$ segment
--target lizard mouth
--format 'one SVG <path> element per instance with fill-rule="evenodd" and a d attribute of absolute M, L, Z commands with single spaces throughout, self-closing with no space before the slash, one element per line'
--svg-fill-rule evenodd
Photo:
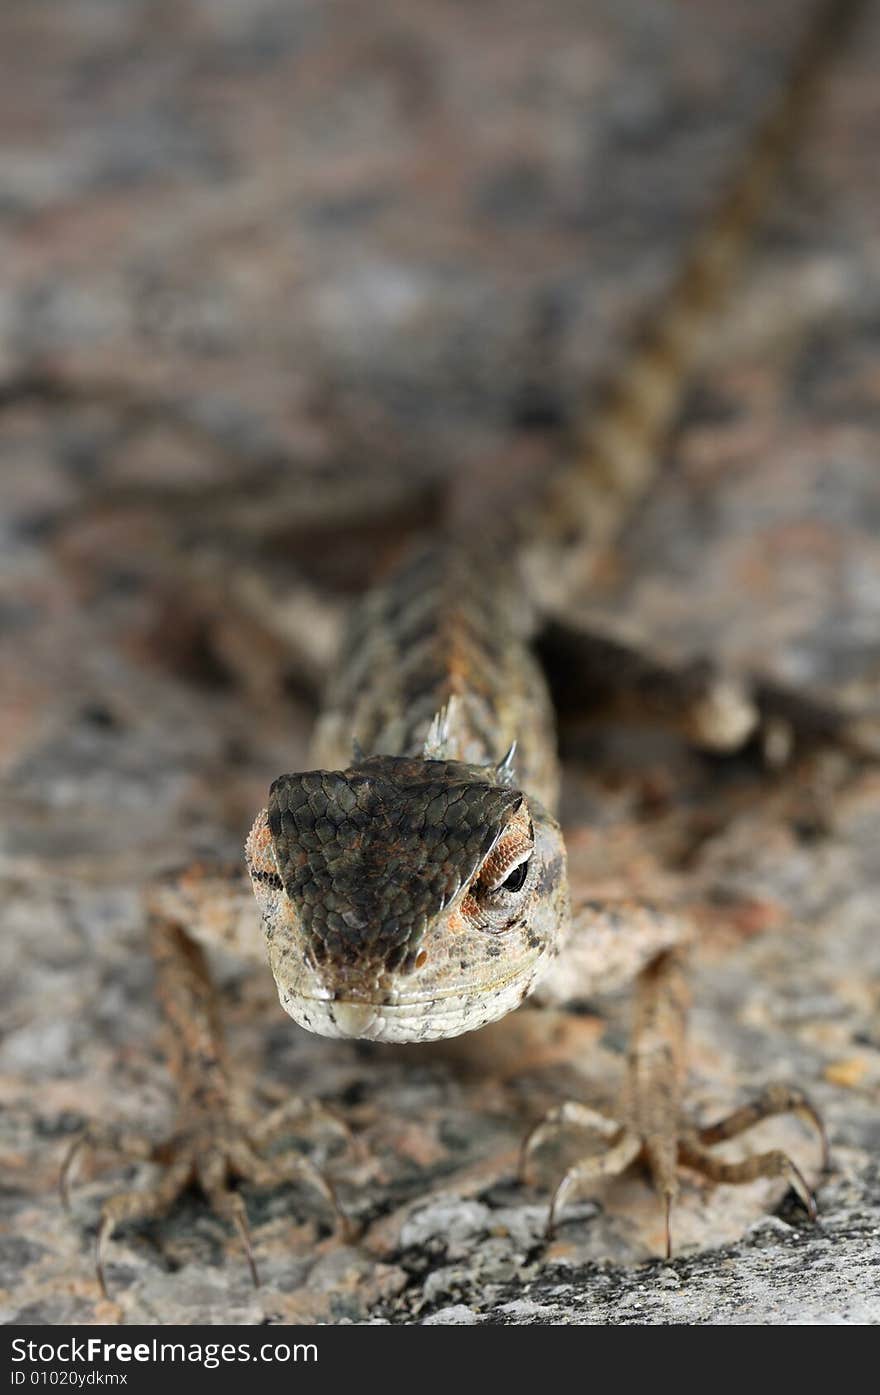
<path fill-rule="evenodd" d="M 513 971 L 486 982 L 470 981 L 442 989 L 391 990 L 382 996 L 341 996 L 330 990 L 301 992 L 278 983 L 279 999 L 284 1010 L 306 1030 L 328 1037 L 393 1042 L 409 1042 L 445 1039 L 477 1029 L 505 1015 L 520 1003 L 533 988 L 549 956 L 537 949 Z"/>

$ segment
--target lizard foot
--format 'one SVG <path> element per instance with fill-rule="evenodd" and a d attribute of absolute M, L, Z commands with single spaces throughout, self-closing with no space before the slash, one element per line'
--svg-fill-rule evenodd
<path fill-rule="evenodd" d="M 759 1178 L 784 1177 L 800 1198 L 811 1221 L 816 1218 L 816 1200 L 798 1166 L 780 1149 L 752 1155 L 736 1163 L 723 1160 L 710 1153 L 711 1146 L 739 1135 L 769 1117 L 785 1113 L 798 1113 L 814 1124 L 822 1142 L 822 1170 L 828 1167 L 828 1143 L 823 1123 L 814 1106 L 801 1091 L 782 1085 L 768 1086 L 755 1100 L 709 1126 L 700 1129 L 676 1128 L 665 1138 L 651 1137 L 634 1126 L 618 1121 L 579 1102 L 567 1101 L 550 1110 L 533 1127 L 524 1139 L 520 1156 L 520 1180 L 527 1181 L 531 1155 L 554 1129 L 572 1124 L 601 1139 L 606 1148 L 579 1160 L 568 1169 L 554 1191 L 548 1216 L 547 1237 L 553 1236 L 564 1205 L 602 1179 L 619 1175 L 640 1157 L 646 1160 L 665 1202 L 666 1258 L 672 1256 L 671 1211 L 678 1192 L 677 1165 L 683 1165 L 711 1181 L 732 1184 L 748 1183 Z"/>
<path fill-rule="evenodd" d="M 70 1185 L 84 1152 L 110 1152 L 127 1159 L 152 1162 L 164 1169 L 151 1187 L 114 1194 L 102 1204 L 95 1245 L 96 1273 L 103 1297 L 108 1297 L 104 1264 L 105 1248 L 120 1223 L 157 1218 L 167 1213 L 191 1183 L 199 1186 L 214 1213 L 231 1224 L 240 1236 L 255 1287 L 260 1282 L 252 1247 L 244 1197 L 229 1184 L 237 1178 L 267 1188 L 302 1179 L 323 1196 L 343 1237 L 352 1238 L 352 1225 L 341 1209 L 332 1183 L 314 1164 L 300 1154 L 264 1155 L 260 1152 L 304 1116 L 322 1117 L 351 1141 L 347 1125 L 321 1106 L 293 1097 L 256 1124 L 246 1123 L 229 1109 L 199 1111 L 197 1119 L 159 1143 L 131 1131 L 93 1126 L 82 1132 L 68 1149 L 60 1174 L 60 1190 L 65 1207 L 69 1206 Z"/>

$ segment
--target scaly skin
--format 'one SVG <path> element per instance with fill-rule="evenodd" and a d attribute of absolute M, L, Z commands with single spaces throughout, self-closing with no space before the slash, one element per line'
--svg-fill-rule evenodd
<path fill-rule="evenodd" d="M 422 549 L 357 606 L 316 735 L 313 770 L 276 779 L 247 840 L 247 862 L 281 1003 L 298 1022 L 324 1035 L 406 1041 L 455 1036 L 502 1016 L 529 994 L 552 964 L 571 925 L 563 840 L 555 815 L 557 772 L 552 714 L 545 684 L 527 644 L 535 606 L 558 602 L 580 581 L 596 543 L 606 543 L 654 478 L 662 443 L 718 306 L 806 110 L 833 39 L 858 8 L 857 0 L 823 4 L 799 48 L 789 80 L 746 155 L 741 175 L 714 213 L 667 298 L 620 371 L 568 460 L 499 547 L 497 527 L 456 545 L 435 544 Z M 716 1181 L 786 1176 L 812 1210 L 812 1198 L 798 1170 L 781 1152 L 731 1164 L 717 1161 L 705 1149 L 774 1113 L 793 1110 L 816 1117 L 800 1092 L 782 1086 L 702 1132 L 683 1125 L 680 1106 L 686 1000 L 677 919 L 649 907 L 585 905 L 577 915 L 567 953 L 544 978 L 552 997 L 587 993 L 605 978 L 640 974 L 629 1078 L 618 1121 L 571 1102 L 535 1128 L 524 1149 L 523 1160 L 556 1119 L 568 1117 L 608 1141 L 608 1153 L 582 1160 L 562 1179 L 551 1208 L 551 1224 L 570 1195 L 643 1156 L 669 1209 L 676 1194 L 678 1161 Z M 233 1105 L 207 964 L 191 939 L 219 940 L 247 950 L 253 927 L 243 913 L 241 876 L 196 871 L 152 891 L 150 902 L 160 995 L 173 1039 L 172 1064 L 182 1099 L 175 1134 L 165 1145 L 119 1139 L 134 1156 L 162 1159 L 168 1171 L 152 1190 L 110 1198 L 103 1207 L 97 1257 L 117 1222 L 162 1214 L 193 1178 L 247 1240 L 243 1199 L 227 1187 L 232 1174 L 267 1184 L 304 1174 L 335 1209 L 333 1188 L 300 1157 L 267 1161 L 257 1151 L 303 1103 L 290 1099 L 280 1118 L 256 1124 Z M 715 747 L 727 747 L 752 728 L 756 715 L 739 695 L 631 658 L 616 646 L 616 669 L 640 675 L 674 716 L 678 698 L 693 705 L 679 727 L 701 729 Z M 791 714 L 791 699 L 770 693 L 771 703 Z M 99 1128 L 88 1137 L 105 1147 L 111 1136 Z"/>
<path fill-rule="evenodd" d="M 558 950 L 570 921 L 563 838 L 554 814 L 557 777 L 551 709 L 543 678 L 525 643 L 512 573 L 479 565 L 461 549 L 422 549 L 358 607 L 352 619 L 342 664 L 316 735 L 316 759 L 343 767 L 278 778 L 248 840 L 247 857 L 282 1006 L 303 1026 L 325 1035 L 408 1041 L 454 1036 L 501 1017 L 524 999 Z"/>
<path fill-rule="evenodd" d="M 752 139 L 738 177 L 715 209 L 668 295 L 628 357 L 572 457 L 546 486 L 539 506 L 518 522 L 519 548 L 527 589 L 508 562 L 512 544 L 478 537 L 457 546 L 426 548 L 362 601 L 354 615 L 316 736 L 314 772 L 277 781 L 248 838 L 247 857 L 282 1005 L 299 1023 L 322 1034 L 408 1040 L 457 1035 L 497 1018 L 522 1000 L 561 945 L 569 924 L 562 838 L 553 816 L 557 782 L 552 722 L 546 689 L 525 642 L 534 598 L 559 601 L 583 569 L 585 552 L 611 536 L 655 476 L 662 441 L 678 407 L 710 325 L 813 98 L 828 51 L 858 5 L 836 0 L 819 8 L 795 55 L 787 83 Z M 498 916 L 490 865 L 511 838 L 529 874 Z M 727 702 L 719 716 L 738 741 L 750 732 L 755 717 L 744 702 Z M 515 801 L 496 793 L 497 765 L 514 742 L 518 756 L 503 780 L 516 782 Z M 535 827 L 533 843 L 512 830 L 517 816 Z"/>

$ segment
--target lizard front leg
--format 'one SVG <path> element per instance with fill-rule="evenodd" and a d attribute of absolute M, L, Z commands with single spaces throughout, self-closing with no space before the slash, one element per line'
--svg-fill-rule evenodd
<path fill-rule="evenodd" d="M 539 1120 L 522 1143 L 521 1173 L 525 1179 L 531 1154 L 555 1128 L 570 1123 L 599 1138 L 605 1147 L 580 1159 L 567 1170 L 552 1195 L 547 1234 L 552 1234 L 564 1206 L 605 1178 L 617 1175 L 641 1158 L 664 1204 L 667 1258 L 672 1252 L 671 1213 L 679 1191 L 678 1171 L 680 1164 L 714 1182 L 745 1183 L 760 1177 L 785 1177 L 800 1197 L 811 1219 L 815 1217 L 815 1200 L 800 1170 L 786 1154 L 777 1150 L 730 1163 L 716 1157 L 709 1148 L 743 1132 L 774 1114 L 799 1113 L 815 1125 L 822 1141 L 823 1167 L 827 1164 L 827 1142 L 819 1114 L 801 1091 L 783 1085 L 769 1086 L 752 1102 L 712 1125 L 700 1129 L 687 1120 L 681 1101 L 686 1072 L 686 1023 L 689 998 L 685 968 L 690 935 L 684 918 L 643 902 L 587 904 L 575 915 L 567 957 L 563 954 L 538 992 L 546 1003 L 570 1000 L 614 987 L 641 961 L 636 976 L 635 1014 L 624 1085 L 613 1117 L 575 1101 L 564 1101 Z"/>
<path fill-rule="evenodd" d="M 208 873 L 197 867 L 153 887 L 148 894 L 151 948 L 156 967 L 157 995 L 163 1011 L 169 1066 L 177 1091 L 176 1117 L 171 1135 L 160 1142 L 106 1128 L 89 1128 L 72 1144 L 62 1169 L 61 1186 L 66 1200 L 73 1168 L 85 1149 L 114 1152 L 154 1163 L 162 1170 L 153 1186 L 110 1196 L 102 1206 L 96 1240 L 96 1270 L 105 1297 L 104 1250 L 118 1224 L 163 1216 L 191 1183 L 199 1186 L 214 1212 L 235 1227 L 241 1237 L 255 1284 L 258 1276 L 249 1236 L 244 1198 L 230 1186 L 233 1179 L 244 1179 L 264 1188 L 303 1179 L 321 1194 L 344 1231 L 347 1227 L 331 1182 L 301 1154 L 261 1155 L 260 1150 L 277 1138 L 293 1121 L 309 1113 L 324 1115 L 335 1128 L 348 1134 L 346 1126 L 328 1111 L 293 1096 L 260 1121 L 243 1108 L 232 1088 L 216 996 L 203 947 L 188 933 L 187 922 L 197 925 L 204 935 L 234 943 L 243 932 L 245 906 L 253 919 L 250 886 L 239 869 Z"/>

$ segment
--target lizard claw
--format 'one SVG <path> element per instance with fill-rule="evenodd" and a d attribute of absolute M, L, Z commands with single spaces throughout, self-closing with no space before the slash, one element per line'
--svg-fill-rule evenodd
<path fill-rule="evenodd" d="M 355 1230 L 340 1206 L 332 1181 L 307 1158 L 297 1153 L 263 1155 L 259 1149 L 274 1140 L 294 1119 L 328 1113 L 299 1100 L 290 1100 L 260 1123 L 249 1126 L 229 1112 L 200 1112 L 194 1122 L 160 1143 L 123 1131 L 92 1126 L 84 1130 L 70 1145 L 60 1170 L 59 1187 L 66 1210 L 70 1208 L 70 1191 L 76 1168 L 85 1151 L 111 1151 L 123 1157 L 158 1164 L 163 1170 L 152 1186 L 115 1194 L 103 1202 L 95 1242 L 95 1270 L 102 1296 L 108 1297 L 104 1257 L 115 1230 L 122 1223 L 156 1218 L 167 1213 L 189 1185 L 196 1184 L 205 1196 L 212 1211 L 233 1226 L 239 1235 L 255 1287 L 260 1281 L 250 1235 L 244 1197 L 230 1185 L 235 1178 L 268 1188 L 303 1180 L 322 1196 L 333 1216 L 334 1225 L 344 1240 L 352 1240 Z M 349 1127 L 332 1115 L 341 1132 L 350 1138 Z"/>
<path fill-rule="evenodd" d="M 664 1137 L 669 1146 L 660 1150 L 635 1126 L 618 1122 L 578 1102 L 568 1100 L 547 1112 L 526 1135 L 521 1152 L 520 1180 L 526 1181 L 529 1156 L 552 1131 L 570 1123 L 601 1138 L 606 1147 L 601 1151 L 585 1156 L 569 1167 L 556 1187 L 550 1204 L 546 1236 L 552 1238 L 564 1205 L 602 1179 L 617 1176 L 641 1156 L 647 1161 L 663 1198 L 665 1258 L 672 1256 L 671 1213 L 678 1191 L 676 1168 L 678 1164 L 698 1172 L 709 1181 L 732 1184 L 748 1183 L 759 1178 L 783 1177 L 800 1199 L 811 1222 L 818 1216 L 815 1197 L 798 1166 L 780 1149 L 751 1155 L 734 1163 L 719 1158 L 710 1151 L 711 1146 L 735 1137 L 767 1118 L 784 1113 L 798 1113 L 816 1127 L 822 1146 L 822 1169 L 828 1168 L 828 1149 L 824 1126 L 816 1109 L 801 1091 L 784 1085 L 768 1086 L 755 1100 L 712 1125 L 698 1130 L 671 1125 Z"/>

